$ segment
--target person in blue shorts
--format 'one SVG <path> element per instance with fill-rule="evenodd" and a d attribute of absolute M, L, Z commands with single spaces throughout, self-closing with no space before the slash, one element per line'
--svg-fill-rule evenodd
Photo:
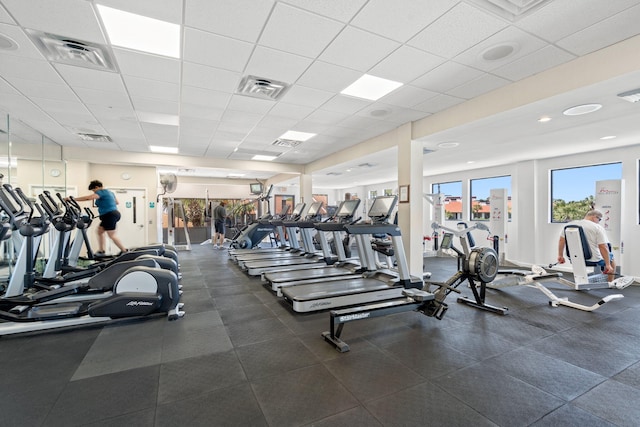
<path fill-rule="evenodd" d="M 122 254 L 128 250 L 122 243 L 116 234 L 117 223 L 120 219 L 121 215 L 117 208 L 118 200 L 113 192 L 104 188 L 102 182 L 98 180 L 92 180 L 87 188 L 94 193 L 84 196 L 75 197 L 75 201 L 89 201 L 93 200 L 98 209 L 99 217 L 101 221 L 97 230 L 98 240 L 98 251 L 94 254 L 98 256 L 105 255 L 105 233 L 120 250 Z"/>

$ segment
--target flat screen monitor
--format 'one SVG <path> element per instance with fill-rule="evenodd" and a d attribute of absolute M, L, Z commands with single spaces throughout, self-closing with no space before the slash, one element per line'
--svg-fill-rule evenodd
<path fill-rule="evenodd" d="M 360 203 L 360 199 L 355 199 L 353 200 L 348 200 L 343 202 L 340 206 L 336 216 L 341 217 L 353 217 Z"/>
<path fill-rule="evenodd" d="M 441 246 L 440 244 L 441 249 L 451 249 L 452 245 L 453 234 L 451 233 L 445 233 L 442 238 Z"/>
<path fill-rule="evenodd" d="M 250 193 L 254 195 L 258 195 L 262 194 L 263 190 L 263 185 L 260 183 L 251 183 L 250 186 Z"/>
<path fill-rule="evenodd" d="M 371 218 L 386 218 L 390 216 L 396 204 L 397 198 L 396 196 L 380 196 L 375 198 L 369 210 L 368 216 Z"/>
<path fill-rule="evenodd" d="M 319 201 L 321 202 L 316 202 L 312 203 L 307 213 L 308 218 L 309 217 L 313 217 L 318 215 L 323 204 L 323 202 Z"/>
<path fill-rule="evenodd" d="M 302 212 L 305 207 L 305 203 L 301 202 L 301 203 L 296 204 L 292 213 L 292 216 L 297 216 L 301 215 Z"/>
<path fill-rule="evenodd" d="M 278 214 L 279 217 L 282 218 L 284 217 L 288 214 L 291 207 L 289 204 L 284 204 L 286 205 L 283 205 L 279 213 Z"/>

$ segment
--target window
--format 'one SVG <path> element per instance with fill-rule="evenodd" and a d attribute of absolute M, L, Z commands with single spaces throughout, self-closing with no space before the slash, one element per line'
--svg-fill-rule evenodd
<path fill-rule="evenodd" d="M 490 190 L 503 188 L 507 189 L 508 203 L 508 219 L 511 219 L 511 176 L 494 177 L 477 179 L 470 180 L 470 216 L 472 221 L 476 221 L 489 220 L 491 211 L 490 206 Z"/>
<path fill-rule="evenodd" d="M 370 190 L 369 193 L 369 199 L 373 199 L 377 197 L 377 192 L 378 194 L 377 190 Z"/>
<path fill-rule="evenodd" d="M 622 179 L 622 163 L 612 163 L 590 166 L 551 170 L 551 222 L 566 222 L 577 219 L 581 219 L 588 210 L 592 208 L 595 201 L 596 181 L 618 179 Z"/>
<path fill-rule="evenodd" d="M 445 196 L 445 220 L 462 220 L 462 181 L 454 181 L 456 182 L 438 183 L 432 184 L 432 193 L 443 193 Z"/>

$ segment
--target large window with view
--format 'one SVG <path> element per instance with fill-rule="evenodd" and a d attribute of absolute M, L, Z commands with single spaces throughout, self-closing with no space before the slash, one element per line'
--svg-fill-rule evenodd
<path fill-rule="evenodd" d="M 622 179 L 622 163 L 611 163 L 597 165 L 551 170 L 551 222 L 565 222 L 583 218 L 586 212 L 595 205 L 596 181 Z"/>
<path fill-rule="evenodd" d="M 477 179 L 470 180 L 470 216 L 472 221 L 481 221 L 490 219 L 490 191 L 493 189 L 507 189 L 508 203 L 508 219 L 511 220 L 511 176 L 501 176 Z"/>
<path fill-rule="evenodd" d="M 454 182 L 436 183 L 432 184 L 432 193 L 435 194 L 440 193 L 444 194 L 445 198 L 444 205 L 445 203 L 445 220 L 462 220 L 462 181 L 456 181 Z"/>

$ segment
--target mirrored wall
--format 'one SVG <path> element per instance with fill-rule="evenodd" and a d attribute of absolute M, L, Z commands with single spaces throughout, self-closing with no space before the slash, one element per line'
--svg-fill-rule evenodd
<path fill-rule="evenodd" d="M 37 131 L 26 125 L 6 112 L 0 109 L 0 181 L 1 185 L 8 184 L 15 188 L 19 188 L 31 199 L 35 200 L 43 190 L 47 189 L 64 193 L 66 188 L 66 169 L 65 164 L 62 160 L 62 147 Z M 10 217 L 3 209 L 0 215 L 4 232 L 0 241 L 0 294 L 11 278 L 23 239 L 10 221 Z M 50 253 L 52 235 L 49 233 L 44 235 L 38 253 L 39 263 Z"/>

